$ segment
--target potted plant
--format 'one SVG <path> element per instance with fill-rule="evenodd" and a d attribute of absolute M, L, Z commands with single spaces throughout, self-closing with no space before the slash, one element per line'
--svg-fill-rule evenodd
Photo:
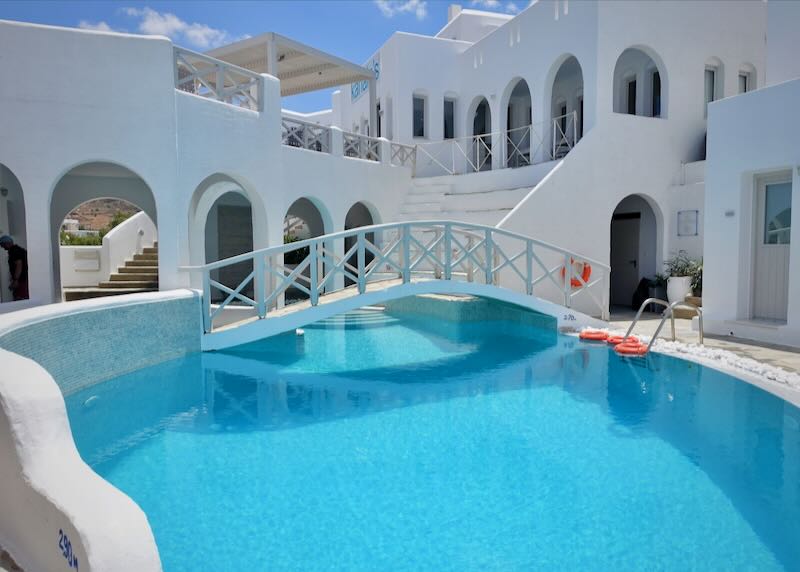
<path fill-rule="evenodd" d="M 649 297 L 664 300 L 667 296 L 667 287 L 668 275 L 661 273 L 656 273 L 655 277 L 651 280 L 651 284 L 649 288 Z M 660 311 L 654 308 L 651 308 L 650 311 Z"/>
<path fill-rule="evenodd" d="M 666 270 L 669 277 L 667 283 L 667 298 L 670 303 L 678 301 L 684 301 L 685 296 L 692 293 L 692 280 L 696 270 L 697 262 L 690 258 L 684 251 L 680 251 L 677 255 L 667 260 L 665 263 Z"/>

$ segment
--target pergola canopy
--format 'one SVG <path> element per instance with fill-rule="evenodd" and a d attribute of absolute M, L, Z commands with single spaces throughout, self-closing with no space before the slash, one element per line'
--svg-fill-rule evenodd
<path fill-rule="evenodd" d="M 276 33 L 271 32 L 236 42 L 208 51 L 207 55 L 258 73 L 267 73 L 279 78 L 281 87 L 281 96 L 289 96 L 358 82 L 366 80 L 373 84 L 375 79 L 373 71 L 367 68 L 326 53 Z"/>

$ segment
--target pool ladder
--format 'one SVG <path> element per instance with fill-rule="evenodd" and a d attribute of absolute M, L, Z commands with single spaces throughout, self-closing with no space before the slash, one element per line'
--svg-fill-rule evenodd
<path fill-rule="evenodd" d="M 629 337 L 640 318 L 645 308 L 651 304 L 657 304 L 665 307 L 660 322 L 647 347 L 648 353 L 664 325 L 667 318 L 670 318 L 671 322 L 672 341 L 676 341 L 674 310 L 677 307 L 683 307 L 695 311 L 698 317 L 699 335 L 699 342 L 702 346 L 704 342 L 703 325 L 703 314 L 701 308 L 683 301 L 677 301 L 670 304 L 664 300 L 656 298 L 648 298 L 641 305 L 634 319 L 626 333 L 625 338 Z"/>

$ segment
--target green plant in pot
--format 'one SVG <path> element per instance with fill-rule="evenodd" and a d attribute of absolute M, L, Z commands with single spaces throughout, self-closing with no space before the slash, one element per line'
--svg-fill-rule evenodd
<path fill-rule="evenodd" d="M 703 263 L 702 259 L 695 263 L 694 271 L 691 276 L 692 278 L 691 286 L 692 290 L 694 296 L 701 297 L 702 295 L 703 269 Z"/>
<path fill-rule="evenodd" d="M 698 262 L 688 256 L 685 251 L 680 251 L 677 255 L 669 259 L 665 263 L 665 267 L 669 277 L 667 283 L 667 298 L 670 303 L 684 300 L 686 295 L 692 294 L 692 282 L 697 270 Z"/>

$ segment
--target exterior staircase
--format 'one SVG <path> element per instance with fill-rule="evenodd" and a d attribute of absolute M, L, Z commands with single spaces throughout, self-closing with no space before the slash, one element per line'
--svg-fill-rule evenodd
<path fill-rule="evenodd" d="M 443 183 L 424 183 L 420 184 L 415 181 L 414 189 L 405 196 L 400 212 L 403 220 L 426 220 L 444 219 L 493 226 L 500 222 L 531 190 L 531 186 L 507 189 L 494 189 L 456 192 L 451 185 Z"/>
<path fill-rule="evenodd" d="M 142 254 L 134 254 L 132 260 L 127 260 L 124 265 L 118 268 L 116 273 L 111 274 L 108 281 L 102 282 L 96 287 L 82 288 L 70 288 L 64 290 L 64 301 L 70 301 L 109 296 L 156 291 L 158 290 L 158 243 L 156 242 L 150 247 L 144 247 Z"/>

